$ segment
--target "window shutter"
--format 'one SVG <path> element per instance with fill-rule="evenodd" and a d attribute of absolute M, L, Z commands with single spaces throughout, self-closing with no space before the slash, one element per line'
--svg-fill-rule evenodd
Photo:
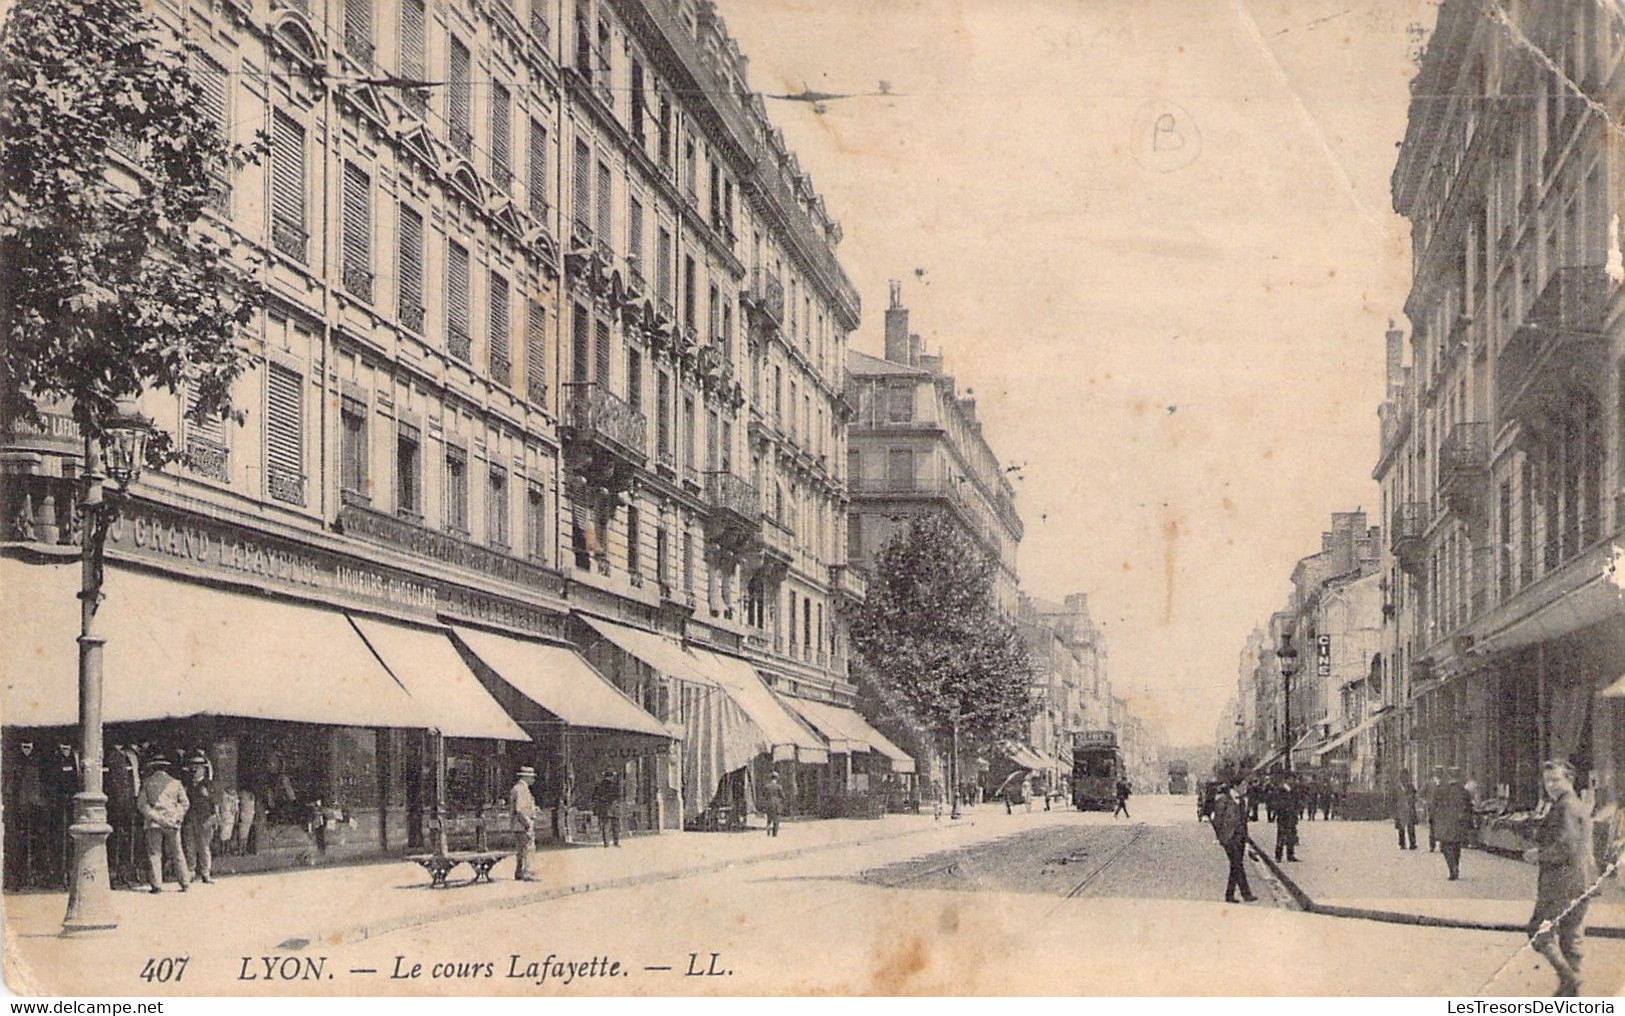
<path fill-rule="evenodd" d="M 401 0 L 400 15 L 400 37 L 401 52 L 400 67 L 402 76 L 412 80 L 423 80 L 426 76 L 425 46 L 426 34 L 426 13 L 423 0 Z"/>
<path fill-rule="evenodd" d="M 302 231 L 306 222 L 305 199 L 305 132 L 302 126 L 285 113 L 279 111 L 274 115 L 272 169 L 272 209 L 275 218 Z"/>
<path fill-rule="evenodd" d="M 546 324 L 546 310 L 541 304 L 534 302 L 529 304 L 526 336 L 526 382 L 530 401 L 539 403 L 545 401 L 546 385 L 546 359 L 545 346 Z"/>
<path fill-rule="evenodd" d="M 472 140 L 470 131 L 471 113 L 471 60 L 468 48 L 462 43 L 454 39 L 451 43 L 447 88 L 447 120 L 453 147 L 466 155 L 470 153 Z"/>
<path fill-rule="evenodd" d="M 415 317 L 415 325 L 407 325 L 420 333 L 422 329 L 421 313 L 423 304 L 423 221 L 421 215 L 403 203 L 400 207 L 399 240 L 399 273 L 400 301 L 403 320 L 411 314 Z"/>
<path fill-rule="evenodd" d="M 296 476 L 302 474 L 303 447 L 302 424 L 302 377 L 291 370 L 272 363 L 268 371 L 267 412 L 267 463 L 270 467 Z"/>
<path fill-rule="evenodd" d="M 574 224 L 579 232 L 591 232 L 591 152 L 585 141 L 577 139 L 574 151 L 573 198 Z"/>
<path fill-rule="evenodd" d="M 344 0 L 344 16 L 343 29 L 345 45 L 352 55 L 365 62 L 370 62 L 373 53 L 372 36 L 372 0 Z"/>
<path fill-rule="evenodd" d="M 594 380 L 605 389 L 609 388 L 611 355 L 610 346 L 610 330 L 607 323 L 601 320 L 596 322 L 595 337 L 595 375 Z"/>
<path fill-rule="evenodd" d="M 345 289 L 370 301 L 372 279 L 371 274 L 370 177 L 354 163 L 346 163 L 344 169 L 343 200 L 343 272 Z"/>
<path fill-rule="evenodd" d="M 446 286 L 446 300 L 448 328 L 466 339 L 469 333 L 469 274 L 470 270 L 469 253 L 465 248 L 453 242 L 448 247 Z"/>
<path fill-rule="evenodd" d="M 501 374 L 497 381 L 504 383 L 509 371 L 510 357 L 509 328 L 509 282 L 502 276 L 492 271 L 490 278 L 490 316 L 489 353 L 493 375 Z"/>
<path fill-rule="evenodd" d="M 643 270 L 642 260 L 643 254 L 643 219 L 644 211 L 642 203 L 634 199 L 629 199 L 628 214 L 628 258 L 634 260 L 634 267 L 641 279 Z"/>
<path fill-rule="evenodd" d="M 511 160 L 511 139 L 510 94 L 507 88 L 499 84 L 493 84 L 491 95 L 490 158 L 494 170 L 508 171 Z M 507 182 L 499 180 L 505 187 Z"/>
<path fill-rule="evenodd" d="M 635 410 L 641 411 L 642 405 L 641 387 L 642 383 L 642 365 L 641 354 L 636 348 L 627 348 L 627 403 Z"/>
<path fill-rule="evenodd" d="M 531 214 L 539 218 L 544 217 L 547 209 L 546 154 L 546 142 L 547 136 L 545 128 L 533 119 L 529 124 L 527 175 L 528 199 Z"/>
<path fill-rule="evenodd" d="M 590 345 L 590 325 L 588 312 L 581 304 L 576 304 L 572 320 L 572 381 L 576 383 L 587 383 L 590 379 L 591 354 Z"/>
<path fill-rule="evenodd" d="M 224 445 L 226 436 L 224 422 L 219 416 L 211 414 L 200 421 L 191 415 L 196 409 L 198 402 L 198 392 L 194 385 L 188 388 L 186 403 L 187 418 L 186 423 L 188 434 L 194 437 L 201 438 L 219 445 Z"/>
<path fill-rule="evenodd" d="M 608 243 L 612 233 L 612 210 L 611 197 L 612 179 L 610 167 L 601 161 L 598 165 L 597 184 L 597 236 L 601 242 Z"/>
<path fill-rule="evenodd" d="M 206 115 L 225 134 L 228 130 L 227 69 L 206 53 L 196 52 L 192 73 L 192 79 L 198 90 L 200 103 Z"/>

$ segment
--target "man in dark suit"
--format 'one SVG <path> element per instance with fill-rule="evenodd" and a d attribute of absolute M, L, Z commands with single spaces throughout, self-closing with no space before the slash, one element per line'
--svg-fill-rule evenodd
<path fill-rule="evenodd" d="M 1401 770 L 1400 779 L 1392 790 L 1392 808 L 1400 849 L 1416 850 L 1416 827 L 1418 823 L 1417 804 L 1418 792 L 1408 768 Z"/>
<path fill-rule="evenodd" d="M 1552 966 L 1559 976 L 1558 996 L 1578 996 L 1584 926 L 1589 896 L 1597 881 L 1590 812 L 1573 788 L 1573 770 L 1567 761 L 1554 760 L 1543 763 L 1543 789 L 1552 803 L 1537 827 L 1536 846 L 1524 852 L 1524 860 L 1539 865 L 1536 905 L 1528 926 L 1533 946 Z"/>
<path fill-rule="evenodd" d="M 1239 890 L 1244 901 L 1251 902 L 1256 899 L 1250 888 L 1245 870 L 1245 850 L 1247 842 L 1247 812 L 1240 788 L 1236 784 L 1221 788 L 1216 796 L 1213 807 L 1212 827 L 1228 858 L 1229 872 L 1225 894 L 1226 902 L 1236 902 L 1235 894 Z"/>
<path fill-rule="evenodd" d="M 1277 832 L 1275 846 L 1275 857 L 1277 861 L 1284 860 L 1297 862 L 1295 854 L 1298 843 L 1298 826 L 1302 796 L 1300 789 L 1289 776 L 1281 782 L 1275 801 L 1274 814 Z"/>
<path fill-rule="evenodd" d="M 1472 800 L 1462 781 L 1460 768 L 1451 768 L 1430 802 L 1429 814 L 1432 838 L 1436 839 L 1447 863 L 1448 880 L 1458 880 L 1462 846 L 1471 836 L 1473 813 Z"/>

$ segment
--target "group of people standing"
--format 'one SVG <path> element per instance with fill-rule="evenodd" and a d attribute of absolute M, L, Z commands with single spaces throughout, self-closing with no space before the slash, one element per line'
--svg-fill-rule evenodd
<path fill-rule="evenodd" d="M 143 775 L 134 799 L 144 832 L 150 893 L 162 893 L 164 863 L 167 858 L 173 867 L 182 893 L 189 889 L 191 882 L 212 883 L 212 843 L 220 824 L 220 802 L 214 786 L 212 766 L 206 755 L 199 751 L 186 758 L 187 783 L 170 774 L 172 763 L 164 756 L 150 757 L 142 766 Z"/>

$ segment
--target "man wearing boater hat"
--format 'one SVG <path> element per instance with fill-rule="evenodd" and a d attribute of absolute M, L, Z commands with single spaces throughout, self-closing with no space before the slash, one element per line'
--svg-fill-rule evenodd
<path fill-rule="evenodd" d="M 169 773 L 170 762 L 161 755 L 147 761 L 144 767 L 145 775 L 137 799 L 137 807 L 142 816 L 146 841 L 151 893 L 161 893 L 163 878 L 163 858 L 166 853 L 174 864 L 182 893 L 189 889 L 190 877 L 181 842 L 181 827 L 189 807 L 189 800 L 184 786 Z"/>
<path fill-rule="evenodd" d="M 516 852 L 515 879 L 521 881 L 536 881 L 532 863 L 535 839 L 536 807 L 531 788 L 536 778 L 534 767 L 522 766 L 516 774 L 516 781 L 510 791 L 508 800 Z"/>

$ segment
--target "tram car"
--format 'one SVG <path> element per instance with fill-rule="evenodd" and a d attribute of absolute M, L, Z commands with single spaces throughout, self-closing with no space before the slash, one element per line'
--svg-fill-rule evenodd
<path fill-rule="evenodd" d="M 1191 788 L 1188 762 L 1176 759 L 1169 762 L 1167 766 L 1167 783 L 1168 793 L 1172 795 L 1184 795 L 1191 792 Z"/>
<path fill-rule="evenodd" d="M 1115 731 L 1109 730 L 1076 731 L 1073 736 L 1071 789 L 1073 806 L 1079 810 L 1114 810 L 1116 802 L 1116 784 L 1125 772 Z"/>

